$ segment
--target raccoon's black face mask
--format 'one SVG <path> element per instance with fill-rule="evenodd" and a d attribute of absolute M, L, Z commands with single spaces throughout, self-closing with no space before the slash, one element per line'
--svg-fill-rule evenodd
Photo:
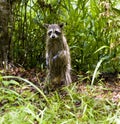
<path fill-rule="evenodd" d="M 55 29 L 52 29 L 48 31 L 48 35 L 50 39 L 55 39 L 59 38 L 60 34 L 61 36 L 61 31 L 57 29 L 53 30 Z"/>
<path fill-rule="evenodd" d="M 46 24 L 45 26 L 47 29 L 47 35 L 48 35 L 50 39 L 55 39 L 59 38 L 62 33 L 62 30 L 63 24 L 57 25 L 59 24 Z"/>

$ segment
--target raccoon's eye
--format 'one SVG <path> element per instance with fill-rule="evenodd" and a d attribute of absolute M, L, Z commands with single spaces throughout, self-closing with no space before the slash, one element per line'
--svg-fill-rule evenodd
<path fill-rule="evenodd" d="M 52 32 L 53 31 L 49 31 L 48 34 L 50 36 Z"/>
<path fill-rule="evenodd" d="M 62 34 L 60 33 L 62 32 L 56 31 L 54 32 L 58 35 Z"/>

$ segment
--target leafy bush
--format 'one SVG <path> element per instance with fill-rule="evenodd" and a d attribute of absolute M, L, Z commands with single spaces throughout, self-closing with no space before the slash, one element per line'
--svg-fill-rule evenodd
<path fill-rule="evenodd" d="M 102 58 L 106 58 L 101 65 L 101 71 L 112 72 L 120 70 L 120 54 L 119 56 L 120 50 L 119 46 L 120 42 L 119 31 L 120 24 L 119 13 L 120 13 L 118 0 L 112 1 L 108 1 L 86 0 L 82 1 L 66 0 L 61 1 L 54 0 L 50 1 L 43 0 L 45 1 L 39 1 L 41 0 L 35 1 L 30 0 L 26 1 L 22 1 L 21 3 L 16 4 L 16 8 L 14 10 L 14 29 L 12 38 L 11 49 L 11 57 L 14 61 L 14 62 L 18 63 L 27 67 L 38 67 L 42 69 L 45 67 L 45 39 L 46 35 L 43 26 L 44 23 L 60 23 L 62 22 L 66 24 L 64 29 L 70 48 L 72 60 L 72 65 L 73 69 L 80 70 L 85 72 L 89 70 L 92 71 L 94 70 L 96 65 Z"/>

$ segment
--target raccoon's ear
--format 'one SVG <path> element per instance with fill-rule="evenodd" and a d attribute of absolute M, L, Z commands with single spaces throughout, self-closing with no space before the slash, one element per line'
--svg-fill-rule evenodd
<path fill-rule="evenodd" d="M 63 28 L 64 24 L 65 23 L 62 23 L 58 25 L 60 26 L 58 27 Z"/>
<path fill-rule="evenodd" d="M 49 25 L 50 24 L 44 24 L 43 27 L 47 29 Z"/>

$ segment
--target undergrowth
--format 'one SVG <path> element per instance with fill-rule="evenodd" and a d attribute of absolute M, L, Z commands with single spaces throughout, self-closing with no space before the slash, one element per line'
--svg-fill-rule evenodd
<path fill-rule="evenodd" d="M 110 92 L 109 91 L 107 97 L 98 97 L 101 93 L 102 89 L 104 89 L 104 87 L 102 84 L 99 88 L 95 86 L 86 85 L 85 87 L 80 87 L 80 84 L 74 83 L 69 86 L 58 89 L 55 91 L 45 95 L 44 92 L 37 87 L 31 82 L 25 79 L 19 78 L 20 77 L 1 76 L 0 91 L 0 124 L 119 124 L 120 122 L 120 104 L 118 101 L 117 103 L 112 101 L 109 96 Z"/>

